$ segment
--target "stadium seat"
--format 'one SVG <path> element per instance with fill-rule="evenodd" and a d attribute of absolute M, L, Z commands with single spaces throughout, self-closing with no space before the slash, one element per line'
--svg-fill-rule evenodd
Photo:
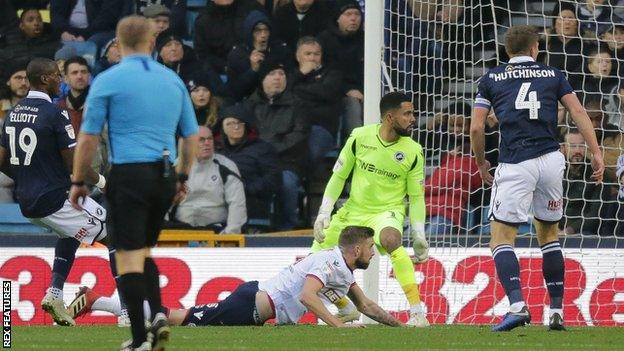
<path fill-rule="evenodd" d="M 159 237 L 158 246 L 187 246 L 190 241 L 206 242 L 208 247 L 231 246 L 227 244 L 234 244 L 234 246 L 243 247 L 245 246 L 245 239 L 244 235 L 238 234 L 217 234 L 213 231 L 201 230 L 162 230 Z"/>
<path fill-rule="evenodd" d="M 0 205 L 0 233 L 4 232 L 9 233 L 42 233 L 51 232 L 50 230 L 34 225 L 26 218 L 22 214 L 18 204 L 14 203 L 5 203 Z"/>

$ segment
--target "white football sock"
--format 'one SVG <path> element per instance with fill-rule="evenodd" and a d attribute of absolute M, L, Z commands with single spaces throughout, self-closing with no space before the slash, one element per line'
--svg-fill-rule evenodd
<path fill-rule="evenodd" d="M 61 299 L 63 299 L 63 290 L 57 288 L 51 287 L 49 287 L 45 292 L 51 294 L 54 298 Z"/>
<path fill-rule="evenodd" d="M 93 302 L 92 310 L 103 311 L 115 314 L 118 317 L 121 313 L 121 308 L 119 300 L 117 297 L 108 297 L 102 296 Z"/>
<path fill-rule="evenodd" d="M 510 308 L 510 312 L 515 313 L 516 313 L 520 312 L 522 308 L 526 306 L 525 302 L 523 301 L 519 301 L 521 302 L 518 302 L 511 304 Z"/>
<path fill-rule="evenodd" d="M 421 304 L 420 303 L 418 304 L 412 305 L 410 308 L 410 313 L 411 315 L 416 314 L 424 314 L 424 311 Z"/>

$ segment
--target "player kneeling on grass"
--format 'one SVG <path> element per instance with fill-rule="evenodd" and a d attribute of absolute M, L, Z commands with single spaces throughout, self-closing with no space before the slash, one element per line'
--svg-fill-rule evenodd
<path fill-rule="evenodd" d="M 392 326 L 406 326 L 367 297 L 356 283 L 353 273 L 354 269 L 366 269 L 374 253 L 373 229 L 367 227 L 357 226 L 347 226 L 341 233 L 338 247 L 317 252 L 284 269 L 273 278 L 263 282 L 252 281 L 241 284 L 232 294 L 219 303 L 195 306 L 189 309 L 168 310 L 169 325 L 197 326 L 218 325 L 261 325 L 270 319 L 275 318 L 277 324 L 294 324 L 309 310 L 330 326 L 343 327 L 363 327 L 363 324 L 345 324 L 329 312 L 324 303 L 333 303 L 347 294 L 359 311 L 377 322 Z M 118 314 L 118 303 L 115 299 L 101 296 L 87 288 L 81 288 L 79 294 L 71 305 L 82 304 L 83 308 L 79 309 L 77 316 L 84 314 L 92 310 L 102 310 Z"/>

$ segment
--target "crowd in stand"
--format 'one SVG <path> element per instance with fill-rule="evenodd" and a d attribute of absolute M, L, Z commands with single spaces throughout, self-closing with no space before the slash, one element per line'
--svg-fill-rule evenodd
<path fill-rule="evenodd" d="M 169 226 L 209 228 L 222 233 L 244 232 L 247 219 L 269 217 L 275 206 L 275 228 L 290 229 L 306 225 L 300 211 L 300 198 L 310 174 L 363 120 L 364 43 L 363 24 L 364 0 L 207 0 L 191 26 L 188 22 L 187 0 L 76 0 L 26 1 L 0 0 L 0 120 L 30 89 L 24 70 L 31 57 L 55 58 L 64 76 L 61 96 L 54 101 L 67 110 L 75 130 L 80 128 L 84 104 L 91 80 L 120 61 L 114 28 L 121 17 L 135 13 L 151 19 L 157 39 L 152 57 L 178 74 L 187 86 L 202 133 L 197 159 L 190 176 L 188 197 L 169 211 Z M 562 149 L 568 161 L 562 232 L 600 235 L 624 234 L 616 219 L 624 220 L 624 189 L 618 192 L 624 170 L 622 138 L 624 99 L 624 38 L 624 12 L 602 0 L 560 2 L 551 15 L 553 25 L 546 29 L 540 60 L 564 71 L 590 114 L 605 153 L 606 184 L 594 184 L 588 179 L 589 165 L 581 136 L 564 113 L 560 115 Z M 484 41 L 474 30 L 463 36 L 456 34 L 473 25 L 476 9 L 471 0 L 427 1 L 385 0 L 387 7 L 412 14 L 395 20 L 387 18 L 403 36 L 385 37 L 389 45 L 405 49 L 399 54 L 388 52 L 386 59 L 397 61 L 405 74 L 395 76 L 395 84 L 414 91 L 416 106 L 423 109 L 419 99 L 437 92 L 415 75 L 429 78 L 464 76 L 462 60 L 470 60 L 475 43 Z M 465 232 L 471 208 L 487 206 L 489 194 L 481 189 L 481 182 L 468 140 L 471 106 L 459 101 L 448 106 L 427 121 L 414 136 L 425 147 L 427 160 L 436 160 L 425 185 L 430 234 Z M 496 115 L 487 120 L 486 156 L 492 165 L 496 166 L 498 140 Z M 0 173 L 0 201 L 12 202 L 11 179 Z M 94 165 L 103 174 L 107 166 L 105 134 Z M 41 14 L 50 14 L 46 22 Z"/>

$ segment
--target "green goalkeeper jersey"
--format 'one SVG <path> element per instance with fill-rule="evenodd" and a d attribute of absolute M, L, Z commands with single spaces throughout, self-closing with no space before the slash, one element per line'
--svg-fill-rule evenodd
<path fill-rule="evenodd" d="M 368 213 L 375 213 L 385 211 L 396 211 L 405 215 L 404 199 L 406 195 L 424 197 L 424 157 L 421 145 L 409 137 L 400 137 L 397 141 L 389 143 L 382 141 L 379 135 L 380 124 L 373 124 L 354 129 L 342 150 L 334 166 L 333 172 L 335 176 L 345 179 L 352 173 L 350 196 L 344 206 L 349 211 Z"/>

